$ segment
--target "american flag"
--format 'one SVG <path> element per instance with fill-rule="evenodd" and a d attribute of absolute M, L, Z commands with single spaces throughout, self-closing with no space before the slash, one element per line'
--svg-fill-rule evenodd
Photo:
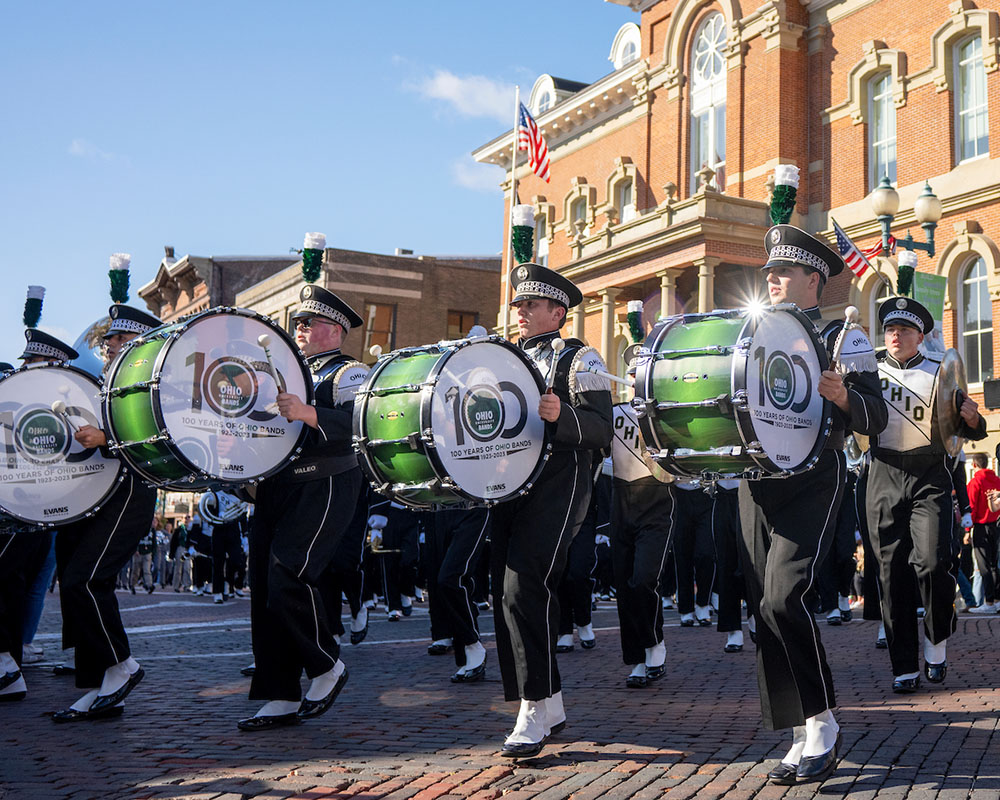
<path fill-rule="evenodd" d="M 839 252 L 849 269 L 858 277 L 862 277 L 870 265 L 865 254 L 855 245 L 839 225 L 833 220 L 833 225 Z M 881 242 L 879 242 L 879 251 L 881 248 Z"/>
<path fill-rule="evenodd" d="M 881 255 L 883 247 L 883 243 L 880 238 L 874 245 L 862 251 L 866 259 Z M 897 242 L 896 238 L 890 234 L 888 238 L 888 255 L 895 254 Z"/>
<path fill-rule="evenodd" d="M 520 103 L 518 133 L 518 149 L 529 151 L 529 162 L 532 169 L 537 176 L 549 183 L 550 177 L 549 173 L 550 161 L 547 146 L 535 121 L 523 103 Z"/>

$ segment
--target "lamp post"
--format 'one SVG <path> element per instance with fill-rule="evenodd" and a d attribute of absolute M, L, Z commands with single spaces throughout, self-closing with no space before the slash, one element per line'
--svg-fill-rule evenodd
<path fill-rule="evenodd" d="M 926 243 L 916 242 L 908 230 L 906 238 L 897 240 L 897 244 L 905 250 L 912 251 L 920 250 L 925 252 L 931 257 L 935 255 L 934 234 L 938 221 L 942 214 L 942 204 L 938 197 L 933 194 L 929 183 L 925 182 L 925 187 L 914 204 L 914 215 L 925 231 Z M 889 180 L 888 176 L 883 176 L 878 187 L 872 192 L 871 199 L 872 208 L 880 223 L 882 235 L 882 250 L 880 255 L 886 256 L 890 253 L 889 240 L 892 223 L 899 207 L 899 196 Z"/>

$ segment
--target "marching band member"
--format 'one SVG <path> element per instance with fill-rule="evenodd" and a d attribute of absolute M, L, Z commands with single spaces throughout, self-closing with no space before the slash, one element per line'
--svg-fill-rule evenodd
<path fill-rule="evenodd" d="M 611 453 L 613 473 L 610 538 L 623 661 L 631 670 L 624 683 L 628 688 L 645 688 L 649 682 L 661 678 L 665 673 L 666 650 L 663 639 L 663 613 L 660 580 L 670 549 L 676 509 L 671 475 L 643 456 L 644 448 L 635 411 L 628 403 L 615 404 Z M 638 344 L 626 349 L 625 356 L 629 374 L 634 374 Z"/>
<path fill-rule="evenodd" d="M 585 516 L 590 499 L 594 451 L 608 447 L 612 433 L 611 396 L 606 379 L 582 370 L 572 377 L 568 372 L 583 343 L 570 338 L 561 354 L 552 347 L 569 309 L 582 302 L 582 293 L 570 280 L 538 264 L 526 263 L 514 268 L 510 276 L 515 294 L 510 304 L 517 310 L 519 345 L 546 377 L 553 370 L 553 393 L 541 396 L 538 412 L 549 430 L 552 453 L 530 492 L 498 504 L 492 509 L 491 562 L 498 655 L 506 700 L 520 700 L 520 709 L 513 731 L 504 742 L 501 754 L 511 758 L 538 755 L 551 732 L 562 730 L 565 720 L 555 646 L 559 620 L 558 585 L 566 565 L 568 549 Z"/>
<path fill-rule="evenodd" d="M 894 678 L 893 691 L 899 693 L 915 692 L 920 682 L 918 641 L 917 594 L 913 590 L 913 572 L 925 613 L 924 676 L 932 683 L 942 683 L 947 672 L 946 641 L 956 627 L 954 603 L 956 584 L 952 572 L 952 482 L 935 406 L 939 388 L 940 361 L 924 356 L 918 348 L 933 327 L 933 317 L 923 305 L 907 297 L 887 298 L 878 311 L 887 349 L 879 365 L 882 393 L 889 411 L 888 425 L 873 442 L 867 489 L 867 518 L 881 579 L 881 606 Z M 977 441 L 986 437 L 986 423 L 975 402 L 966 396 L 961 403 L 959 436 Z"/>
<path fill-rule="evenodd" d="M 556 653 L 571 652 L 574 648 L 573 630 L 576 626 L 582 649 L 589 650 L 596 647 L 596 638 L 592 623 L 594 579 L 593 574 L 597 564 L 597 540 L 598 530 L 608 530 L 610 517 L 610 495 L 599 490 L 598 481 L 601 471 L 594 479 L 591 498 L 585 518 L 570 547 L 567 558 L 567 564 L 558 592 L 560 615 Z"/>
<path fill-rule="evenodd" d="M 289 421 L 301 420 L 310 428 L 301 457 L 259 485 L 251 531 L 251 624 L 255 665 L 249 698 L 266 701 L 254 716 L 238 721 L 240 730 L 253 731 L 297 723 L 328 711 L 349 677 L 329 622 L 319 586 L 337 550 L 342 535 L 352 519 L 363 487 L 360 469 L 351 445 L 353 392 L 340 397 L 334 378 L 346 359 L 339 349 L 350 330 L 364 323 L 354 310 L 329 290 L 310 284 L 301 289 L 299 306 L 293 317 L 296 324 L 296 340 L 312 371 L 316 393 L 315 406 L 284 391 L 277 396 L 278 412 Z M 303 669 L 312 682 L 303 700 L 300 679 Z"/>
<path fill-rule="evenodd" d="M 832 713 L 835 703 L 833 682 L 817 626 L 803 599 L 812 588 L 816 569 L 828 550 L 844 488 L 845 460 L 843 449 L 845 430 L 851 428 L 867 435 L 878 434 L 886 425 L 886 411 L 874 371 L 851 372 L 843 376 L 830 368 L 823 372 L 816 390 L 833 405 L 833 431 L 814 469 L 779 480 L 746 481 L 738 488 L 743 540 L 741 551 L 750 604 L 757 621 L 758 678 L 764 726 L 772 729 L 793 728 L 793 744 L 779 765 L 769 773 L 771 781 L 782 784 L 825 779 L 835 768 L 838 756 L 839 727 Z M 830 352 L 844 321 L 822 321 L 817 304 L 826 281 L 841 272 L 845 262 L 822 241 L 791 225 L 776 225 L 766 233 L 765 244 L 769 257 L 762 269 L 772 305 L 795 302 L 816 325 Z"/>
<path fill-rule="evenodd" d="M 26 697 L 27 688 L 21 669 L 22 659 L 23 627 L 27 595 L 31 581 L 41 567 L 51 543 L 51 536 L 30 530 L 30 524 L 14 522 L 0 536 L 0 702 L 18 701 Z M 28 294 L 29 300 L 26 304 L 25 323 L 30 326 L 25 330 L 26 346 L 20 357 L 24 364 L 70 361 L 78 357 L 78 353 L 71 347 L 55 337 L 34 328 L 40 318 L 40 306 L 44 291 L 43 287 L 30 286 Z M 29 317 L 29 305 L 32 298 L 38 301 L 37 315 Z"/>
<path fill-rule="evenodd" d="M 114 592 L 118 573 L 130 560 L 140 540 L 150 529 L 155 507 L 156 491 L 145 485 L 139 476 L 123 464 L 124 478 L 112 495 L 93 515 L 60 528 L 56 538 L 56 552 L 63 620 L 63 649 L 75 648 L 75 685 L 86 692 L 68 708 L 54 713 L 51 719 L 59 723 L 97 719 L 122 714 L 125 698 L 143 678 L 144 672 L 132 656 Z M 111 256 L 112 273 L 124 273 L 125 291 L 119 289 L 112 274 L 112 298 L 116 303 L 109 308 L 110 325 L 104 336 L 105 375 L 127 342 L 161 325 L 161 321 L 148 313 L 123 304 L 127 297 L 128 254 L 115 254 Z M 104 431 L 91 425 L 81 425 L 74 437 L 86 448 L 107 447 L 108 441 Z"/>
<path fill-rule="evenodd" d="M 742 627 L 742 602 L 745 598 L 745 584 L 739 562 L 739 543 L 741 539 L 738 493 L 739 480 L 725 479 L 716 482 L 712 506 L 711 523 L 716 556 L 716 581 L 718 601 L 717 631 L 728 635 L 724 650 L 727 654 L 743 651 L 744 641 Z"/>

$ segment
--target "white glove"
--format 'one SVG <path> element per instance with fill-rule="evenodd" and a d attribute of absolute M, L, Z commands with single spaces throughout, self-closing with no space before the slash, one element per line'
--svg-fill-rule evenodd
<path fill-rule="evenodd" d="M 970 513 L 966 512 L 963 516 L 961 522 L 963 528 L 968 529 L 973 528 L 973 521 Z"/>
<path fill-rule="evenodd" d="M 595 543 L 598 545 L 610 545 L 610 538 L 605 535 L 597 535 L 595 538 Z"/>
<path fill-rule="evenodd" d="M 386 527 L 388 520 L 386 516 L 378 514 L 371 514 L 368 520 L 368 526 L 371 528 L 380 530 Z"/>

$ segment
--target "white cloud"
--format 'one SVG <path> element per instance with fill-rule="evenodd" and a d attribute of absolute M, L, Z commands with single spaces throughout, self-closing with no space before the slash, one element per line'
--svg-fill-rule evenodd
<path fill-rule="evenodd" d="M 94 144 L 84 139 L 79 138 L 73 139 L 68 149 L 68 153 L 73 156 L 90 160 L 113 161 L 128 163 L 128 157 L 105 151 L 99 148 Z"/>
<path fill-rule="evenodd" d="M 474 161 L 470 156 L 454 162 L 452 166 L 452 173 L 455 184 L 474 191 L 497 193 L 504 176 L 504 172 L 494 165 L 482 164 Z"/>
<path fill-rule="evenodd" d="M 431 77 L 424 79 L 411 87 L 427 98 L 446 101 L 463 116 L 490 118 L 502 123 L 512 122 L 514 93 L 513 85 L 479 75 L 459 76 L 447 70 L 437 69 Z"/>

